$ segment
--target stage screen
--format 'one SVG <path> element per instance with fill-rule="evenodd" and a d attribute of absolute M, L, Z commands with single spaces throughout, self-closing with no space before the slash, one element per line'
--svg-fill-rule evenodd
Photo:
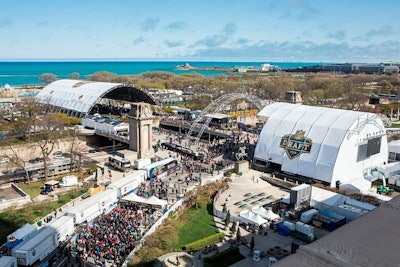
<path fill-rule="evenodd" d="M 368 157 L 372 155 L 378 154 L 380 152 L 381 142 L 381 137 L 376 137 L 378 138 L 375 138 L 368 140 L 367 147 L 366 157 Z"/>

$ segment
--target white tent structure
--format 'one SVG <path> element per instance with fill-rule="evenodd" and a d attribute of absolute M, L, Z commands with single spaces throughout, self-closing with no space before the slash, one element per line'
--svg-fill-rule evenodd
<path fill-rule="evenodd" d="M 166 200 L 163 200 L 158 198 L 154 196 L 152 196 L 149 198 L 148 199 L 140 197 L 135 194 L 131 193 L 133 194 L 130 194 L 121 198 L 122 201 L 126 201 L 140 203 L 154 206 L 158 206 L 162 208 L 166 207 L 168 203 Z"/>
<path fill-rule="evenodd" d="M 259 215 L 249 210 L 244 210 L 240 212 L 240 221 L 244 223 L 251 223 L 257 225 L 257 226 L 260 225 L 267 223 L 268 221 Z"/>
<path fill-rule="evenodd" d="M 139 196 L 133 193 L 132 193 L 130 194 L 129 194 L 121 198 L 122 201 L 132 202 L 141 203 L 145 203 L 146 201 L 146 199 Z"/>
<path fill-rule="evenodd" d="M 330 191 L 326 190 L 313 186 L 312 188 L 311 195 L 311 199 L 310 206 L 315 208 L 319 210 L 326 209 L 330 210 L 334 207 L 341 205 L 339 204 L 343 204 L 350 198 L 347 196 Z"/>
<path fill-rule="evenodd" d="M 263 208 L 264 207 L 259 206 L 255 206 L 252 208 L 252 212 L 259 215 L 264 218 L 270 221 L 277 219 L 281 218 L 280 217 L 279 215 L 274 213 L 272 210 Z"/>
<path fill-rule="evenodd" d="M 357 178 L 363 178 L 367 169 L 385 164 L 388 160 L 388 151 L 386 131 L 381 118 L 376 114 L 354 111 L 276 102 L 266 106 L 258 113 L 258 117 L 263 117 L 267 120 L 260 135 L 254 154 L 254 163 L 259 166 L 264 167 L 268 166 L 286 172 L 322 181 L 327 183 L 334 187 L 337 181 L 348 183 Z"/>
<path fill-rule="evenodd" d="M 152 196 L 148 199 L 144 202 L 144 203 L 154 206 L 159 206 L 163 208 L 169 203 L 165 200 L 162 200 L 154 196 Z"/>

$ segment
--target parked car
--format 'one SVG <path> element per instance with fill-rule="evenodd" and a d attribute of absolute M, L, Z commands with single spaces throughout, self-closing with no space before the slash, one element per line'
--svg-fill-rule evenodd
<path fill-rule="evenodd" d="M 53 153 L 53 157 L 56 158 L 63 158 L 64 156 L 63 157 L 63 152 L 61 151 L 57 151 Z"/>
<path fill-rule="evenodd" d="M 9 158 L 1 158 L 0 160 L 0 164 L 8 163 L 10 161 Z"/>

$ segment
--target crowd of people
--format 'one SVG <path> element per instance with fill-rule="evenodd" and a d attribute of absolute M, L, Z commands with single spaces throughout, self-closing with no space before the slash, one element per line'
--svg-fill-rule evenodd
<path fill-rule="evenodd" d="M 130 203 L 121 203 L 107 214 L 103 214 L 98 217 L 90 224 L 85 225 L 81 229 L 71 241 L 67 248 L 69 249 L 69 257 L 74 257 L 80 263 L 87 262 L 91 262 L 96 266 L 105 266 L 106 261 L 113 266 L 119 266 L 134 248 L 136 242 L 140 240 L 144 234 L 158 218 L 158 216 L 155 208 L 149 206 L 145 207 Z"/>

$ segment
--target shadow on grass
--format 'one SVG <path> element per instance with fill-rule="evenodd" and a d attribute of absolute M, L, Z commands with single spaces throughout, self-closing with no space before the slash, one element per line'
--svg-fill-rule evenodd
<path fill-rule="evenodd" d="M 7 235 L 8 235 L 20 228 L 25 222 L 17 218 L 12 217 L 8 219 L 6 218 L 0 217 L 0 223 L 1 227 L 0 236 L 0 243 L 2 244 L 6 242 L 7 240 Z"/>
<path fill-rule="evenodd" d="M 208 214 L 213 215 L 213 204 L 212 203 L 208 203 L 207 206 L 207 210 Z"/>

